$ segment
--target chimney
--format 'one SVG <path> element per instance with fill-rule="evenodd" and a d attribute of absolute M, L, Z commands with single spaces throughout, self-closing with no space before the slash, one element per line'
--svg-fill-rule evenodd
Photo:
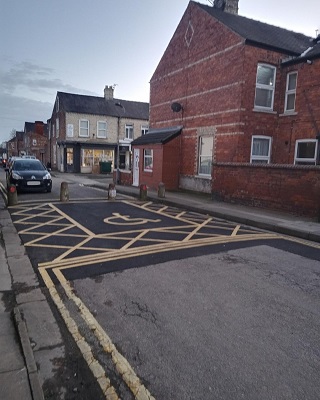
<path fill-rule="evenodd" d="M 239 0 L 226 0 L 225 11 L 232 14 L 238 14 L 238 6 Z"/>
<path fill-rule="evenodd" d="M 239 0 L 214 0 L 213 7 L 229 13 L 234 14 L 238 14 L 238 6 Z"/>
<path fill-rule="evenodd" d="M 35 133 L 42 135 L 44 135 L 44 125 L 43 121 L 35 121 Z"/>
<path fill-rule="evenodd" d="M 105 86 L 104 93 L 104 98 L 107 100 L 111 100 L 113 99 L 114 87 L 112 86 Z"/>

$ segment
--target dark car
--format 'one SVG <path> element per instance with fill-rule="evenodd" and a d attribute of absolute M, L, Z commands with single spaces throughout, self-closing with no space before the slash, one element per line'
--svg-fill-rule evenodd
<path fill-rule="evenodd" d="M 52 188 L 52 181 L 51 176 L 49 172 L 39 160 L 35 159 L 24 159 L 20 158 L 13 161 L 9 169 L 6 169 L 7 173 L 7 185 L 15 185 L 18 191 L 42 191 L 51 192 Z"/>

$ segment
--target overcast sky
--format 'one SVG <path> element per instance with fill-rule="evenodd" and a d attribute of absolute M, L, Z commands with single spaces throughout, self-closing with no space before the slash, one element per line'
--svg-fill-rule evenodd
<path fill-rule="evenodd" d="M 46 122 L 51 116 L 53 105 L 57 91 L 61 91 L 98 96 L 103 96 L 104 86 L 116 84 L 115 98 L 149 102 L 149 81 L 181 18 L 189 2 L 186 0 L 0 0 L 0 143 L 9 139 L 11 130 L 24 130 L 24 121 L 33 122 L 38 119 Z M 239 14 L 251 18 L 299 32 L 315 37 L 317 28 L 320 34 L 320 0 L 239 0 Z M 202 3 L 209 4 L 207 0 L 198 0 Z"/>

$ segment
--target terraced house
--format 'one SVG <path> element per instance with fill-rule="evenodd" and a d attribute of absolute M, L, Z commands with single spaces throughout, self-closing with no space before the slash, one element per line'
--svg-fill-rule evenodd
<path fill-rule="evenodd" d="M 52 167 L 62 172 L 75 172 L 88 173 L 111 172 L 116 168 L 130 171 L 131 165 L 131 144 L 132 140 L 148 132 L 149 108 L 149 103 L 122 100 L 113 98 L 114 87 L 106 86 L 104 90 L 104 97 L 88 96 L 61 92 L 57 92 L 56 98 L 51 118 L 48 122 L 49 126 L 50 158 Z"/>
<path fill-rule="evenodd" d="M 150 128 L 148 136 L 133 141 L 133 148 L 140 160 L 138 175 L 140 181 L 155 189 L 161 180 L 172 189 L 184 189 L 209 193 L 216 199 L 276 209 L 313 216 L 320 216 L 320 177 L 319 156 L 320 120 L 320 36 L 312 38 L 301 34 L 238 15 L 238 0 L 214 1 L 211 7 L 191 0 L 150 81 Z M 170 178 L 164 174 L 166 163 L 173 166 Z"/>

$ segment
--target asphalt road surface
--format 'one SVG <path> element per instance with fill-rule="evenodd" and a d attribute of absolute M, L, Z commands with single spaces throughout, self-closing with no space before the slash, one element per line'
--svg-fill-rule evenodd
<path fill-rule="evenodd" d="M 318 399 L 320 391 L 320 248 L 318 244 L 290 238 L 158 204 L 127 199 L 108 202 L 94 189 L 87 188 L 84 197 L 90 197 L 91 201 L 33 203 L 29 201 L 10 209 L 11 216 L 46 291 L 60 318 L 61 330 L 76 343 L 87 369 L 88 378 L 94 376 L 102 398 L 141 399 L 150 398 L 170 400 L 207 399 Z M 76 398 L 90 399 L 90 392 L 82 391 Z"/>

